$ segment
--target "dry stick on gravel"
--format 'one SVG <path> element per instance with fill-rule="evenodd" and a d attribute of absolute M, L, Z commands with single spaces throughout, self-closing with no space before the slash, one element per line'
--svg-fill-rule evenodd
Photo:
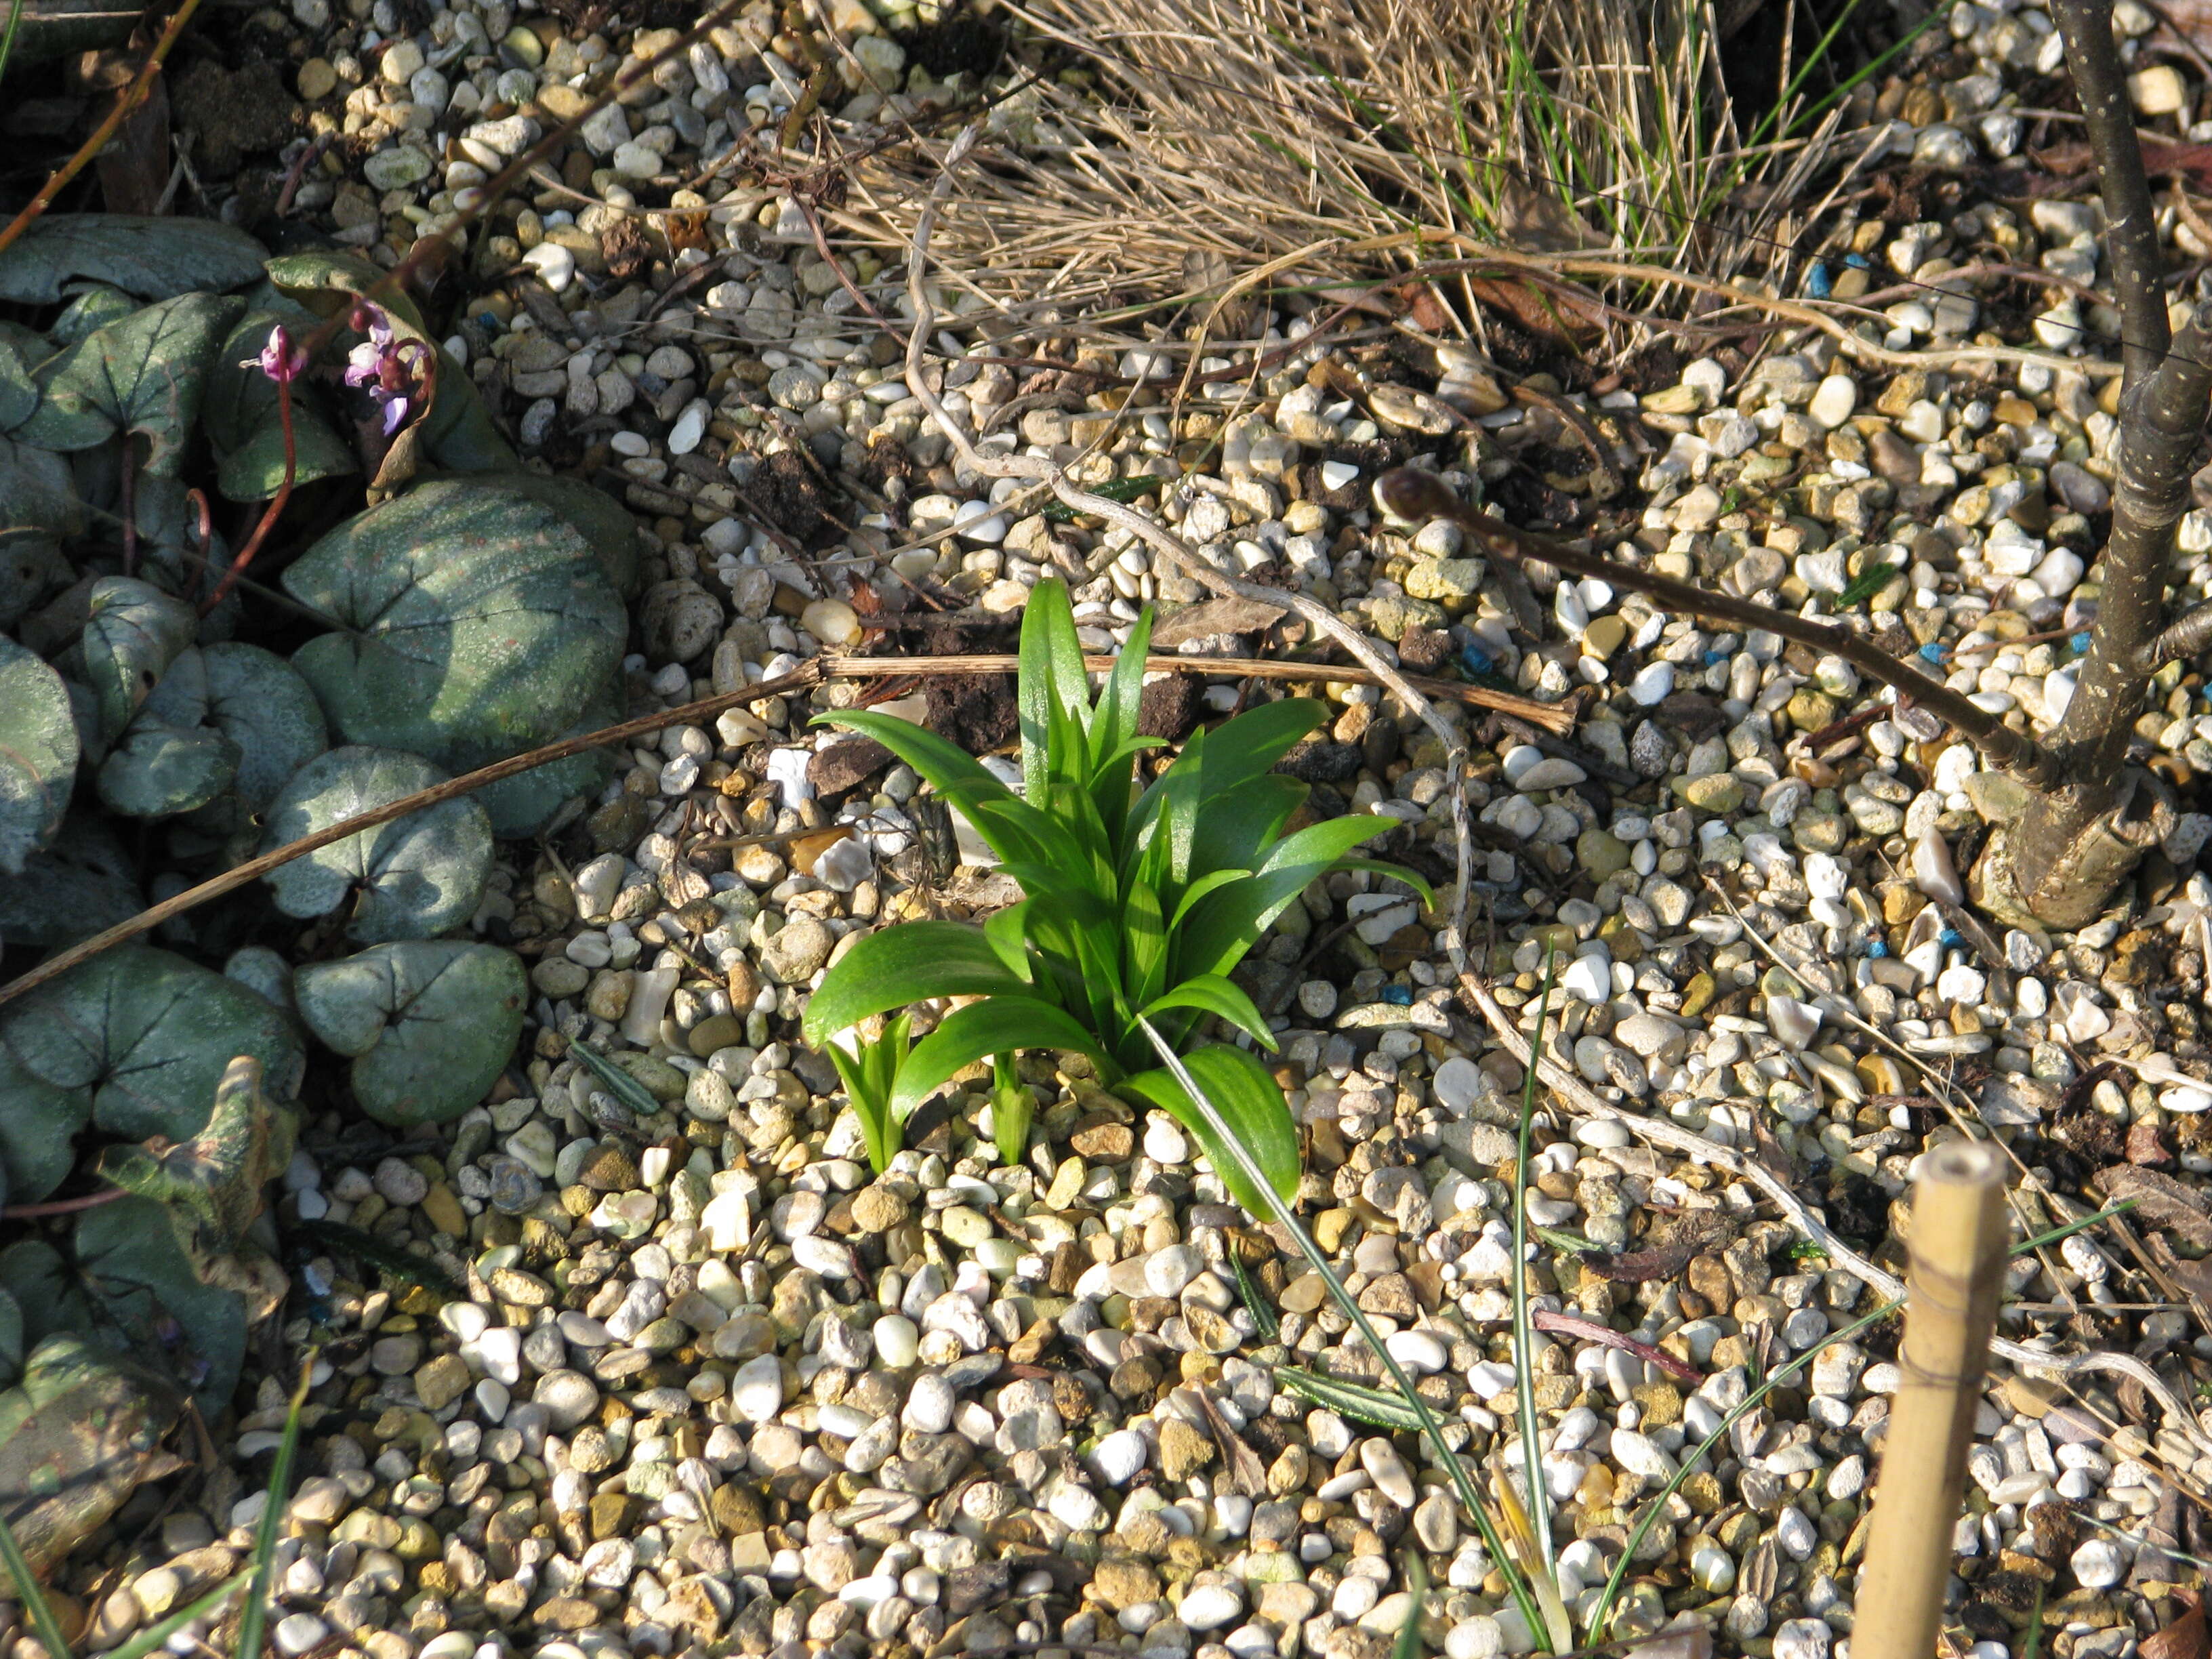
<path fill-rule="evenodd" d="M 1547 1057 L 1535 1057 L 1531 1046 L 1481 977 L 1469 971 L 1460 975 L 1458 988 L 1492 1030 L 1501 1044 L 1522 1064 L 1540 1063 L 1540 1079 L 1577 1113 L 1615 1122 L 1655 1145 L 1698 1159 L 1758 1187 L 1781 1211 L 1785 1218 L 1834 1262 L 1889 1301 L 1905 1298 L 1906 1285 L 1839 1239 L 1789 1186 L 1753 1159 L 1666 1119 L 1626 1111 L 1600 1098 L 1571 1071 Z M 2199 1426 L 2193 1413 L 2144 1362 L 2123 1353 L 2096 1351 L 2059 1355 L 2002 1337 L 1990 1343 L 1990 1353 L 2029 1370 L 2064 1380 L 2091 1371 L 2108 1371 L 2134 1380 L 2160 1407 L 2174 1426 L 2203 1454 L 2212 1455 L 2212 1438 Z"/>
<path fill-rule="evenodd" d="M 1231 578 L 1213 567 L 1175 534 L 1131 507 L 1075 486 L 1058 466 L 1039 457 L 984 455 L 926 383 L 921 360 L 925 343 L 934 329 L 936 313 L 926 290 L 925 269 L 933 221 L 951 186 L 954 170 L 971 151 L 981 129 L 970 125 L 952 144 L 913 230 L 908 264 L 908 288 L 914 314 L 905 365 L 908 386 L 971 470 L 984 477 L 1048 482 L 1060 500 L 1079 511 L 1102 517 L 1147 544 L 1176 568 L 1217 593 L 1290 609 L 1346 650 L 1431 730 L 1445 748 L 1455 846 L 1455 891 L 1446 950 L 1455 973 L 1467 968 L 1464 939 L 1472 887 L 1472 837 L 1465 795 L 1466 740 L 1370 642 L 1324 605 L 1304 594 Z"/>
<path fill-rule="evenodd" d="M 969 655 L 926 659 L 823 656 L 789 674 L 547 744 L 388 802 L 243 862 L 46 960 L 0 988 L 0 1005 L 15 1000 L 112 946 L 142 934 L 325 846 L 560 759 L 653 734 L 672 725 L 702 723 L 734 707 L 813 689 L 830 680 L 920 678 L 980 672 L 1013 672 L 1019 662 L 1014 655 Z M 1307 682 L 1350 682 L 1396 688 L 1409 684 L 1394 673 L 1386 678 L 1364 667 L 1218 657 L 1156 654 L 1147 657 L 1147 671 L 1190 672 Z M 1423 680 L 1432 694 L 1506 712 L 1563 733 L 1573 725 L 1571 711 L 1475 686 Z M 1112 668 L 1114 658 L 1087 655 L 1086 667 L 1102 672 Z"/>
<path fill-rule="evenodd" d="M 1888 1417 L 1863 1580 L 1881 1587 L 1854 1626 L 1854 1651 L 1868 1659 L 1917 1659 L 1934 1648 L 1951 1568 L 1951 1547 L 2007 1259 L 2003 1164 L 1992 1146 L 1954 1141 L 1925 1153 L 1914 1191 L 1909 1273 L 1911 1298 L 1897 1358 L 1901 1376 Z"/>

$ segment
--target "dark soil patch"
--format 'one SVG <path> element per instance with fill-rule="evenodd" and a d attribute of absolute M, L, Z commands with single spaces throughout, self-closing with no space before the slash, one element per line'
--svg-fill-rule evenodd
<path fill-rule="evenodd" d="M 195 159 L 208 175 L 224 179 L 234 175 L 246 155 L 276 149 L 294 135 L 300 110 L 275 63 L 258 58 L 232 71 L 207 58 L 196 63 L 179 80 L 172 91 L 177 125 L 193 136 Z"/>
<path fill-rule="evenodd" d="M 831 495 L 812 468 L 796 451 L 786 449 L 763 459 L 747 489 L 751 505 L 777 530 L 811 549 L 842 534 L 829 511 L 835 504 Z"/>
<path fill-rule="evenodd" d="M 1139 735 L 1164 738 L 1171 742 L 1181 742 L 1196 724 L 1200 704 L 1200 688 L 1195 678 L 1176 674 L 1144 685 L 1140 694 L 1137 729 Z"/>
<path fill-rule="evenodd" d="M 942 79 L 962 71 L 981 78 L 994 70 L 1003 56 L 1008 37 L 1001 23 L 979 16 L 971 6 L 963 3 L 951 7 L 939 21 L 900 35 L 910 63 L 918 63 L 934 78 Z"/>
<path fill-rule="evenodd" d="M 1011 675 L 970 674 L 934 677 L 927 682 L 924 723 L 928 729 L 975 755 L 992 753 L 1012 745 L 1019 735 L 1018 715 Z"/>

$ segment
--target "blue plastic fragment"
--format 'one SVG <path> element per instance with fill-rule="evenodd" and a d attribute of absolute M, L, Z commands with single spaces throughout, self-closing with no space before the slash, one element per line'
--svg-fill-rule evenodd
<path fill-rule="evenodd" d="M 1392 984 L 1383 987 L 1382 997 L 1385 1003 L 1392 1006 L 1410 1006 L 1413 1000 L 1412 989 L 1405 986 Z"/>
<path fill-rule="evenodd" d="M 1870 261 L 1863 255 L 1855 252 L 1845 256 L 1844 263 L 1849 266 L 1862 270 L 1871 269 Z"/>
<path fill-rule="evenodd" d="M 1703 653 L 1703 663 L 1709 667 L 1729 660 L 1727 653 L 1715 650 L 1708 649 Z"/>
<path fill-rule="evenodd" d="M 2090 648 L 2093 635 L 2085 629 L 2070 635 L 2068 641 L 2069 648 L 2078 655 L 2087 654 Z"/>
<path fill-rule="evenodd" d="M 1948 653 L 1948 647 L 1938 642 L 1931 642 L 1920 646 L 1917 654 L 1924 660 L 1932 664 L 1940 664 Z"/>
<path fill-rule="evenodd" d="M 1867 947 L 1867 955 L 1873 957 L 1885 957 L 1890 953 L 1886 941 L 1877 939 L 1869 942 Z"/>
<path fill-rule="evenodd" d="M 1486 653 L 1471 641 L 1462 645 L 1461 651 L 1461 661 L 1469 673 L 1478 675 L 1489 673 L 1492 671 L 1493 661 Z"/>
<path fill-rule="evenodd" d="M 1958 947 L 1964 943 L 1963 936 L 1955 929 L 1944 928 L 1939 935 L 1939 943 L 1947 949 Z"/>
<path fill-rule="evenodd" d="M 1815 262 L 1807 274 L 1803 291 L 1808 297 L 1818 301 L 1830 298 L 1832 292 L 1832 281 L 1826 262 Z"/>

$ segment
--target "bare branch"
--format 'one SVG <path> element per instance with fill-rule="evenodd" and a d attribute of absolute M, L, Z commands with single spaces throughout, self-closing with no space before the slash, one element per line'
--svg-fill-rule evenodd
<path fill-rule="evenodd" d="M 2130 388 L 2152 372 L 2170 345 L 2170 332 L 2162 285 L 2164 261 L 2159 245 L 2154 204 L 2133 122 L 2133 112 L 2113 33 L 2112 0 L 2051 0 L 2051 10 L 2064 40 L 2067 58 L 2096 166 L 2106 214 L 2108 251 L 2122 325 L 2123 360 Z"/>
<path fill-rule="evenodd" d="M 1514 528 L 1467 506 L 1436 474 L 1408 467 L 1385 473 L 1374 487 L 1377 502 L 1393 516 L 1411 520 L 1448 518 L 1477 538 L 1488 551 L 1510 562 L 1538 559 L 1574 575 L 1597 577 L 1623 589 L 1643 592 L 1669 609 L 1765 630 L 1839 658 L 1954 726 L 1996 767 L 2017 773 L 2034 787 L 2049 787 L 2059 782 L 2062 770 L 2051 752 L 1943 684 L 1919 672 L 1849 629 L 1704 589 L 1579 550 L 1547 537 Z"/>
<path fill-rule="evenodd" d="M 2192 608 L 2160 633 L 2153 642 L 2147 662 L 2143 665 L 2146 672 L 2154 673 L 2167 662 L 2192 659 L 2212 645 L 2212 600 Z"/>

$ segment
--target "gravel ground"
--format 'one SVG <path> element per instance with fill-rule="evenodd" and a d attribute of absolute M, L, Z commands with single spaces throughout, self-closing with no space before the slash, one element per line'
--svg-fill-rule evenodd
<path fill-rule="evenodd" d="M 1774 636 L 1717 633 L 1601 585 L 1493 571 L 1446 524 L 1386 527 L 1367 487 L 1381 465 L 1424 459 L 1517 520 L 1595 511 L 1617 556 L 1820 615 L 1873 563 L 1900 574 L 1844 613 L 1986 707 L 2038 730 L 2055 720 L 2109 506 L 2115 318 L 2094 286 L 2100 216 L 2081 199 L 2001 206 L 1969 170 L 2019 153 L 2059 61 L 2045 14 L 2030 4 L 1954 5 L 1948 36 L 1860 111 L 1893 212 L 1836 223 L 1813 297 L 1870 295 L 1891 350 L 2026 346 L 2039 360 L 1869 368 L 1812 330 L 1635 374 L 1503 373 L 1472 350 L 1379 332 L 1307 341 L 1328 309 L 1303 298 L 1207 349 L 1179 396 L 1180 338 L 1106 347 L 1068 325 L 1010 336 L 1008 319 L 945 286 L 945 407 L 1001 448 L 1071 463 L 1079 480 L 1184 474 L 1140 498 L 1224 570 L 1295 586 L 1425 673 L 1462 669 L 1578 713 L 1565 740 L 1446 706 L 1475 757 L 1477 919 L 1464 945 L 1503 1018 L 1533 1030 L 1547 941 L 1563 950 L 1549 1050 L 1580 1080 L 1553 1098 L 1531 1199 L 1537 1302 L 1656 1348 L 1665 1366 L 1571 1332 L 1529 1354 L 1567 1605 L 1585 1614 L 1653 1490 L 1686 1447 L 1786 1358 L 1875 1307 L 1868 1274 L 1901 1267 L 1893 1223 L 1916 1156 L 1932 1139 L 1993 1133 L 2015 1153 L 2023 1235 L 2133 1197 L 2129 1219 L 2016 1260 L 2002 1334 L 2051 1352 L 2132 1355 L 2140 1376 L 2003 1362 L 1992 1370 L 1958 1534 L 1952 1654 L 2126 1659 L 2196 1583 L 2201 1495 L 2212 1484 L 2212 1062 L 2203 1030 L 2211 818 L 2185 811 L 2124 903 L 2071 936 L 1990 929 L 1966 909 L 1960 873 L 1999 781 L 1937 723 Z M 982 1085 L 914 1125 L 912 1144 L 879 1180 L 826 1061 L 797 1042 L 796 1016 L 843 940 L 917 914 L 978 915 L 1006 900 L 911 775 L 778 698 L 677 727 L 532 857 L 476 925 L 525 952 L 538 997 L 525 1054 L 483 1108 L 434 1138 L 390 1147 L 335 1118 L 313 1127 L 286 1180 L 283 1220 L 341 1222 L 427 1257 L 465 1294 L 312 1253 L 253 1407 L 223 1464 L 82 1589 L 108 1644 L 230 1570 L 282 1423 L 283 1353 L 320 1340 L 295 1522 L 277 1559 L 283 1656 L 623 1659 L 630 1654 L 1106 1651 L 1381 1659 L 1426 1584 L 1424 1641 L 1454 1659 L 1532 1647 L 1427 1447 L 1316 1407 L 1280 1383 L 1278 1366 L 1376 1382 L 1377 1362 L 1273 1230 L 1242 1215 L 1182 1131 L 1032 1054 L 1038 1126 L 1018 1167 L 997 1164 Z M 1201 596 L 1121 533 L 1011 508 L 952 456 L 902 375 L 902 272 L 817 251 L 811 207 L 775 187 L 699 179 L 709 160 L 804 88 L 853 126 L 926 118 L 974 88 L 921 68 L 915 15 L 829 8 L 843 44 L 792 40 L 764 3 L 597 119 L 562 188 L 501 210 L 467 258 L 454 347 L 529 454 L 622 494 L 654 543 L 631 664 L 633 713 L 775 678 L 824 649 L 1006 647 L 990 630 L 897 632 L 952 612 L 1004 623 L 1042 573 L 1073 570 L 1086 643 L 1108 649 L 1141 605 Z M 1310 1138 L 1302 1208 L 1484 1485 L 1517 1456 L 1507 1286 L 1520 1066 L 1453 973 L 1448 917 L 1342 874 L 1295 907 L 1255 957 L 1249 982 L 1280 1030 L 1282 1075 Z M 343 242 L 392 260 L 611 65 L 673 37 L 644 29 L 611 40 L 546 14 L 297 0 L 282 57 L 319 133 L 297 202 Z M 1670 1498 L 1632 1571 L 1625 1632 L 1710 1625 L 1717 1649 L 1801 1659 L 1848 1649 L 1894 1328 L 1827 1346 Z M 1316 784 L 1315 808 L 1398 818 L 1385 854 L 1449 873 L 1453 848 L 1442 745 L 1370 688 L 1329 683 L 1332 724 L 1290 763 Z M 2169 669 L 2139 727 L 2154 768 L 2186 787 L 2212 767 L 2201 679 Z M 2198 82 L 2131 42 L 2147 126 L 2201 139 Z M 891 705 L 1002 741 L 1003 692 L 964 682 Z M 2212 586 L 2212 511 L 2185 522 L 2177 581 Z M 1279 653 L 1294 623 L 1189 639 L 1186 649 Z M 1236 1257 L 1280 1321 L 1270 1340 L 1237 1291 Z M 2180 255 L 2212 255 L 2192 208 L 2166 226 Z M 1201 712 L 1273 693 L 1217 679 Z"/>

